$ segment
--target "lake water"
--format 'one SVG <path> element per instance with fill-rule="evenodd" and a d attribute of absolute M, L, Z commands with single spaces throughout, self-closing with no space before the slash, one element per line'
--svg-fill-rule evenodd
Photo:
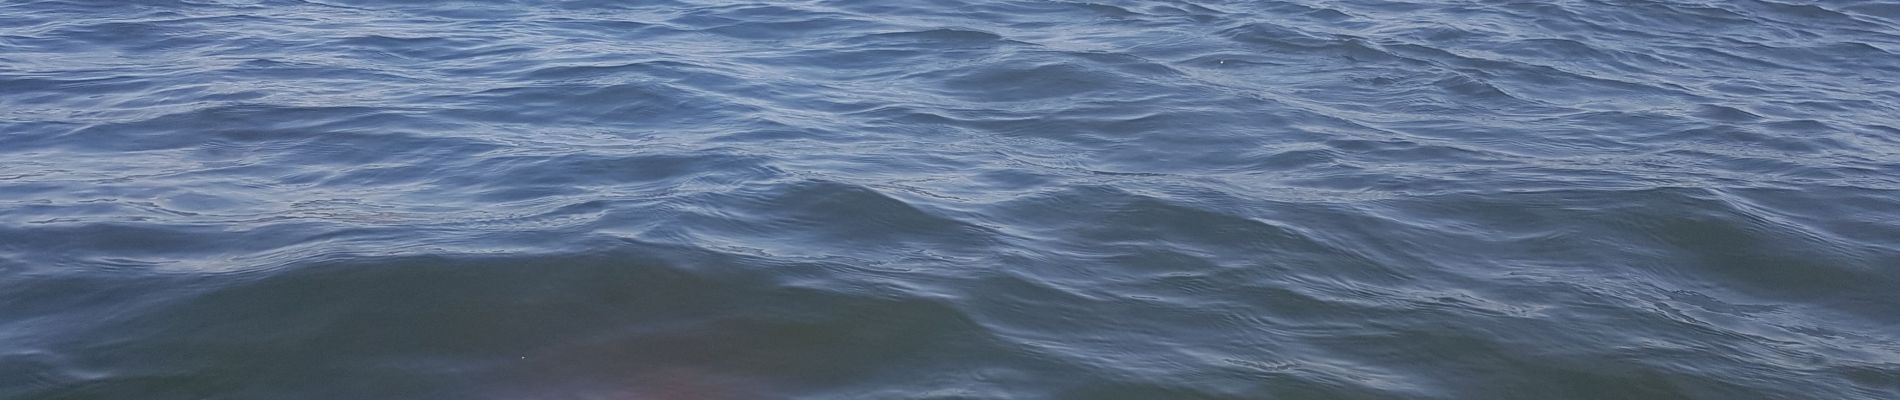
<path fill-rule="evenodd" d="M 718 1 L 10 0 L 0 2 L 0 399 L 1900 399 L 1900 4 L 1891 1 L 893 0 Z"/>

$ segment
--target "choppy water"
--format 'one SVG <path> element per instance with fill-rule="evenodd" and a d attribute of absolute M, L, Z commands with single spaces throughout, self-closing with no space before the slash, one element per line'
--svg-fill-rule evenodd
<path fill-rule="evenodd" d="M 1481 1 L 965 0 L 725 1 L 11 0 L 0 2 L 0 399 L 1594 399 L 1900 399 L 1900 4 L 1880 1 Z"/>

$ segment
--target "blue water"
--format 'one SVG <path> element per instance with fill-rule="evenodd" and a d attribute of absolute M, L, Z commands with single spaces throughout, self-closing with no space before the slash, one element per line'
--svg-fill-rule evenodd
<path fill-rule="evenodd" d="M 730 1 L 0 0 L 0 399 L 1900 399 L 1900 3 L 1885 1 L 883 0 Z"/>

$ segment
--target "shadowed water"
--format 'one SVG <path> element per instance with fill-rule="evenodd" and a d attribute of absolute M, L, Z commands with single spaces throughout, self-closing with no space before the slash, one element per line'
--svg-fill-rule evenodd
<path fill-rule="evenodd" d="M 0 399 L 1900 399 L 1900 4 L 1876 1 L 1566 1 L 887 0 L 727 1 L 11 0 L 0 3 Z"/>

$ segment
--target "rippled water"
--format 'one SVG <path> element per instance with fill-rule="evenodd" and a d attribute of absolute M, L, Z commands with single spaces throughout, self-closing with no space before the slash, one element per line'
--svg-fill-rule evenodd
<path fill-rule="evenodd" d="M 1880 1 L 1700 1 L 814 0 L 762 3 L 722 1 L 14 0 L 0 2 L 0 399 L 1023 399 L 1590 399 L 1900 399 L 1900 4 Z"/>

